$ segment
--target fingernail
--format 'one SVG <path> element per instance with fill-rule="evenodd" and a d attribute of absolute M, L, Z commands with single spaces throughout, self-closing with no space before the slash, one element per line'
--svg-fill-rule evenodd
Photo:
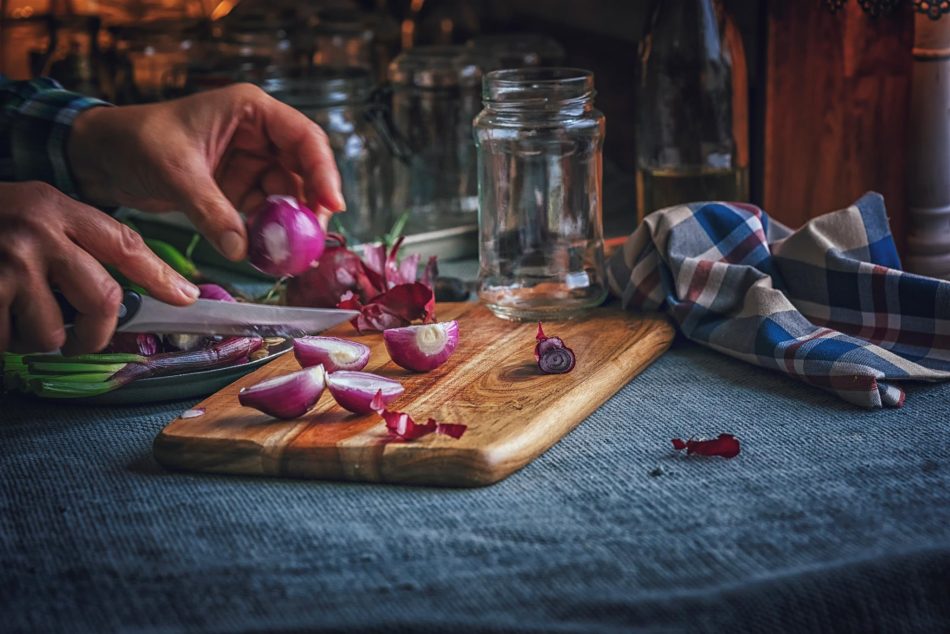
<path fill-rule="evenodd" d="M 180 292 L 189 299 L 194 300 L 199 298 L 200 294 L 200 290 L 193 284 L 184 279 L 180 279 L 177 285 Z"/>
<path fill-rule="evenodd" d="M 219 245 L 222 252 L 225 256 L 233 260 L 236 260 L 242 257 L 244 252 L 244 240 L 236 231 L 227 231 L 219 238 Z"/>

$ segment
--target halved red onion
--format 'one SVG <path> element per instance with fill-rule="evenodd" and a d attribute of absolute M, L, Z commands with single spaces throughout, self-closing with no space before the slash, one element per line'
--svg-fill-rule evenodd
<path fill-rule="evenodd" d="M 248 228 L 249 248 L 248 259 L 251 264 L 263 272 L 279 277 L 298 275 L 308 269 L 313 262 L 319 259 L 325 248 L 325 234 L 313 211 L 299 203 L 294 197 L 270 195 L 251 220 Z"/>
<path fill-rule="evenodd" d="M 384 406 L 395 399 L 404 392 L 404 388 L 398 381 L 370 373 L 346 370 L 329 373 L 326 378 L 327 387 L 339 405 L 352 412 L 360 414 L 370 413 L 375 410 L 374 403 L 374 396 L 379 395 L 379 400 L 375 405 Z"/>
<path fill-rule="evenodd" d="M 456 348 L 458 343 L 459 331 L 457 320 L 447 322 L 409 326 L 398 328 L 391 328 L 383 331 L 384 342 L 392 360 L 403 368 L 420 372 L 430 371 L 442 365 Z"/>
<path fill-rule="evenodd" d="M 263 381 L 250 387 L 242 388 L 237 396 L 242 405 L 254 408 L 276 418 L 293 419 L 302 416 L 316 404 L 322 394 L 326 384 L 324 367 L 320 365 Z"/>
<path fill-rule="evenodd" d="M 332 373 L 341 370 L 350 370 L 355 371 L 362 370 L 368 362 L 370 354 L 370 348 L 362 343 L 335 337 L 305 336 L 294 339 L 293 343 L 294 355 L 302 367 L 310 367 L 322 364 L 327 372 Z"/>

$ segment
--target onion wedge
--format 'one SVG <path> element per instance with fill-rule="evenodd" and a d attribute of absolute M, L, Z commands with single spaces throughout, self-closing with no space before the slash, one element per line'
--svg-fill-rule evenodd
<path fill-rule="evenodd" d="M 287 420 L 298 418 L 314 407 L 324 390 L 326 383 L 326 374 L 323 366 L 320 365 L 270 379 L 248 387 L 242 388 L 237 396 L 242 405 L 254 408 L 273 417 Z"/>

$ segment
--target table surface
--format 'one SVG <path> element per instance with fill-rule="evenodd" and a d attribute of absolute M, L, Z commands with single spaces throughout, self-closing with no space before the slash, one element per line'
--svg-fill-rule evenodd
<path fill-rule="evenodd" d="M 5 631 L 374 631 L 629 631 L 633 627 L 664 631 L 936 631 L 950 629 L 950 440 L 950 385 L 910 385 L 903 410 L 858 410 L 820 391 L 679 340 L 672 349 L 537 461 L 495 486 L 470 491 L 165 472 L 151 457 L 151 441 L 165 423 L 194 401 L 107 408 L 37 401 L 0 395 L 0 592 Z M 734 459 L 682 457 L 671 450 L 670 438 L 724 432 L 741 437 L 742 453 Z"/>

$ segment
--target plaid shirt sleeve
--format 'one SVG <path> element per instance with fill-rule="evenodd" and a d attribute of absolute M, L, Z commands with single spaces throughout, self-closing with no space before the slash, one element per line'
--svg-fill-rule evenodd
<path fill-rule="evenodd" d="M 110 105 L 103 101 L 67 91 L 52 79 L 40 78 L 28 81 L 13 81 L 0 77 L 0 181 L 19 181 L 36 180 L 48 182 L 70 196 L 78 197 L 78 192 L 67 162 L 66 145 L 73 121 L 82 112 L 92 107 Z"/>

